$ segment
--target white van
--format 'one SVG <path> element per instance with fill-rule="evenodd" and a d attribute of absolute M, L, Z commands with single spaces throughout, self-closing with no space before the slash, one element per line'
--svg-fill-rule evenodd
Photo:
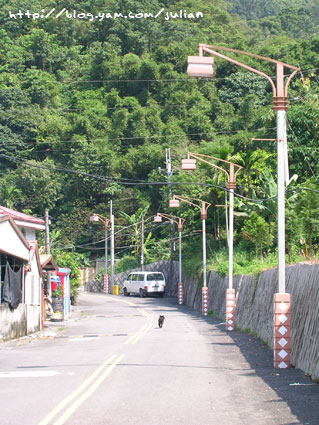
<path fill-rule="evenodd" d="M 139 294 L 141 298 L 151 294 L 155 294 L 163 297 L 166 289 L 165 277 L 162 272 L 146 271 L 141 271 L 139 272 L 131 272 L 128 276 L 124 281 L 123 286 L 123 292 L 125 296 L 129 296 L 131 294 Z"/>

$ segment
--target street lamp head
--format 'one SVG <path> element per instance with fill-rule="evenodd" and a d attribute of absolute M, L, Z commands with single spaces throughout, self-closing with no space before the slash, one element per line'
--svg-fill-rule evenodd
<path fill-rule="evenodd" d="M 182 167 L 181 165 L 182 170 L 195 170 L 196 168 L 196 159 L 183 159 L 182 162 Z"/>
<path fill-rule="evenodd" d="M 191 77 L 195 77 L 210 78 L 213 76 L 213 69 L 214 59 L 213 57 L 199 56 L 188 56 L 187 67 L 187 75 Z"/>
<path fill-rule="evenodd" d="M 169 202 L 169 206 L 170 208 L 179 207 L 180 205 L 180 201 L 177 199 L 171 199 Z"/>
<path fill-rule="evenodd" d="M 157 214 L 154 218 L 154 222 L 161 223 L 162 221 L 162 217 L 158 215 Z"/>
<path fill-rule="evenodd" d="M 99 217 L 97 215 L 93 214 L 93 215 L 89 217 L 91 218 L 89 218 L 91 222 L 98 222 L 99 221 Z"/>

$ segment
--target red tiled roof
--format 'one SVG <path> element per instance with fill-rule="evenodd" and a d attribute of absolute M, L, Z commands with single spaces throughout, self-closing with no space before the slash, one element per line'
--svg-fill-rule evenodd
<path fill-rule="evenodd" d="M 11 216 L 13 219 L 27 222 L 32 223 L 44 225 L 45 221 L 42 219 L 38 218 L 19 212 L 6 207 L 0 206 L 0 217 L 7 215 Z"/>

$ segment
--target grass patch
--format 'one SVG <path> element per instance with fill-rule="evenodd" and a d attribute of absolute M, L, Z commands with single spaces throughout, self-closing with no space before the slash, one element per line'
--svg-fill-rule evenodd
<path fill-rule="evenodd" d="M 278 258 L 277 257 L 277 252 L 272 252 L 263 258 L 263 261 L 255 256 L 254 253 L 250 253 L 239 247 L 234 247 L 233 264 L 233 275 L 249 275 L 253 274 L 257 275 L 266 270 L 272 268 L 277 267 Z M 215 247 L 215 248 L 207 250 L 207 272 L 214 270 L 221 276 L 227 276 L 228 274 L 229 263 L 228 256 L 228 248 L 224 247 L 220 248 Z M 202 250 L 201 246 L 192 247 L 195 252 L 185 254 L 183 260 L 183 271 L 188 277 L 194 275 L 199 277 L 202 272 L 203 267 Z M 305 258 L 299 255 L 291 256 L 290 263 L 287 255 L 286 258 L 286 264 L 294 264 L 300 262 L 305 261 Z"/>
<path fill-rule="evenodd" d="M 264 346 L 265 345 L 268 349 L 272 350 L 272 348 L 268 343 L 268 342 L 260 338 L 260 337 L 257 332 L 253 331 L 252 332 L 250 328 L 247 328 L 241 329 L 235 326 L 236 329 L 242 332 L 252 336 L 260 340 Z"/>
<path fill-rule="evenodd" d="M 212 317 L 217 319 L 218 318 L 214 312 L 212 311 L 214 310 L 209 310 L 208 313 L 208 315 Z"/>

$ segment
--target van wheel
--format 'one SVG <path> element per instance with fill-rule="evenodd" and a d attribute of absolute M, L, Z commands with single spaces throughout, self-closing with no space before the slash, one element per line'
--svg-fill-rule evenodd
<path fill-rule="evenodd" d="M 145 293 L 143 289 L 141 287 L 139 291 L 140 298 L 144 298 L 145 297 Z"/>
<path fill-rule="evenodd" d="M 131 294 L 129 293 L 128 292 L 126 286 L 123 290 L 124 296 L 128 296 Z"/>
<path fill-rule="evenodd" d="M 164 297 L 164 292 L 160 293 L 159 292 L 159 297 L 162 298 Z"/>

